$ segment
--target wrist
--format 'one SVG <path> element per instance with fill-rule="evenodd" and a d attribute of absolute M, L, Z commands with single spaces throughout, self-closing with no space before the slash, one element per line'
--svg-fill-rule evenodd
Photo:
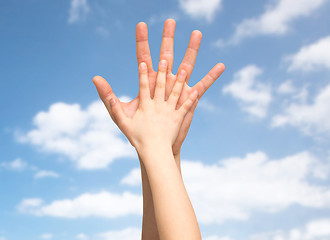
<path fill-rule="evenodd" d="M 152 142 L 154 143 L 142 144 L 136 147 L 136 150 L 146 168 L 149 163 L 156 164 L 161 163 L 164 158 L 169 159 L 169 158 L 174 160 L 174 156 L 173 155 L 171 146 L 168 144 L 164 144 L 160 142 Z"/>
<path fill-rule="evenodd" d="M 172 154 L 173 155 L 172 151 L 171 144 L 164 142 L 166 141 L 159 140 L 155 140 L 153 141 L 147 141 L 139 143 L 134 146 L 138 154 L 142 157 L 141 155 L 145 155 L 146 153 L 150 154 L 149 153 L 155 152 L 157 153 L 158 151 L 163 152 L 166 150 L 166 151 L 170 151 Z"/>

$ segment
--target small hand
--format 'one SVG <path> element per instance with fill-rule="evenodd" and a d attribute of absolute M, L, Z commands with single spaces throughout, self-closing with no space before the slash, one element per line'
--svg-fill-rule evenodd
<path fill-rule="evenodd" d="M 177 110 L 176 107 L 184 85 L 186 77 L 185 71 L 181 71 L 177 78 L 172 90 L 167 100 L 165 98 L 165 94 L 166 74 L 167 64 L 166 60 L 162 60 L 159 65 L 159 69 L 156 80 L 156 86 L 153 92 L 153 98 L 150 93 L 147 66 L 143 61 L 139 67 L 139 94 L 140 98 L 138 108 L 132 116 L 127 115 L 115 95 L 110 100 L 110 113 L 115 120 L 118 126 L 137 150 L 148 146 L 155 145 L 155 143 L 164 144 L 170 147 L 172 146 L 176 139 L 183 120 L 186 114 L 197 99 L 197 91 L 192 92 L 189 96 Z M 97 80 L 94 82 L 99 92 L 101 89 L 103 84 L 103 80 Z"/>

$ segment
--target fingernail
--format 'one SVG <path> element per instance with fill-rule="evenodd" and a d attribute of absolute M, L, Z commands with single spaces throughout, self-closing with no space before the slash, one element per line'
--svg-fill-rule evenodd
<path fill-rule="evenodd" d="M 186 73 L 184 70 L 181 70 L 179 75 L 181 76 L 179 77 L 185 77 Z"/>
<path fill-rule="evenodd" d="M 161 60 L 160 62 L 160 66 L 165 67 L 167 63 L 167 61 L 165 60 Z"/>
<path fill-rule="evenodd" d="M 145 62 L 142 62 L 140 65 L 141 70 L 145 70 L 146 68 L 147 67 Z"/>
<path fill-rule="evenodd" d="M 111 99 L 110 100 L 110 106 L 112 107 L 116 104 L 116 100 L 113 98 Z"/>

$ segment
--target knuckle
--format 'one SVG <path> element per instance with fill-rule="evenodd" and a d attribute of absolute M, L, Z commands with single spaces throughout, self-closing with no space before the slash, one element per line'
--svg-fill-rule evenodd
<path fill-rule="evenodd" d="M 178 98 L 180 96 L 180 92 L 176 90 L 172 92 L 173 96 Z"/>
<path fill-rule="evenodd" d="M 142 62 L 145 62 L 150 61 L 151 57 L 151 55 L 147 53 L 146 53 L 144 54 L 143 54 L 139 56 L 138 55 L 138 60 Z"/>
<path fill-rule="evenodd" d="M 156 85 L 158 89 L 159 88 L 164 88 L 165 87 L 165 83 L 161 81 L 157 81 Z"/>

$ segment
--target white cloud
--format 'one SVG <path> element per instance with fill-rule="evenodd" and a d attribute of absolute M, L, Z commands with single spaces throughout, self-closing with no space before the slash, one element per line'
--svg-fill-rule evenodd
<path fill-rule="evenodd" d="M 209 23 L 210 21 L 211 23 L 214 18 L 216 12 L 221 9 L 221 6 L 222 0 L 202 0 L 204 1 L 196 0 L 179 0 L 180 7 L 184 12 L 192 17 L 192 18 L 197 19 L 202 19 L 200 18 L 206 19 Z"/>
<path fill-rule="evenodd" d="M 257 17 L 253 18 L 245 19 L 240 23 L 236 27 L 234 35 L 226 42 L 219 40 L 215 45 L 222 46 L 229 44 L 237 44 L 243 39 L 247 37 L 252 37 L 260 35 L 283 35 L 287 33 L 290 28 L 290 25 L 293 21 L 302 17 L 305 17 L 310 15 L 322 6 L 327 0 L 279 0 L 277 1 L 272 1 L 271 0 L 272 4 L 268 4 L 264 13 Z"/>
<path fill-rule="evenodd" d="M 34 176 L 35 179 L 46 178 L 58 178 L 59 176 L 60 175 L 55 172 L 51 171 L 48 171 L 42 170 L 37 172 L 36 172 Z"/>
<path fill-rule="evenodd" d="M 199 222 L 204 224 L 215 223 L 222 223 L 227 220 L 247 220 L 254 211 L 271 213 L 281 211 L 293 205 L 299 205 L 304 207 L 317 208 L 330 208 L 330 188 L 323 187 L 315 184 L 309 183 L 309 179 L 313 178 L 321 180 L 325 180 L 329 173 L 329 167 L 326 166 L 308 152 L 304 152 L 278 159 L 272 160 L 263 152 L 248 153 L 244 158 L 230 158 L 219 161 L 219 163 L 211 165 L 207 165 L 201 162 L 182 161 L 182 168 L 183 178 L 190 197 L 193 203 Z M 137 176 L 134 182 L 134 176 L 127 177 L 134 186 L 136 182 L 142 182 Z"/>
<path fill-rule="evenodd" d="M 101 27 L 97 27 L 96 30 L 97 33 L 106 38 L 110 36 L 110 33 L 108 29 L 104 27 L 100 26 Z"/>
<path fill-rule="evenodd" d="M 81 233 L 77 235 L 76 238 L 76 239 L 83 240 L 88 240 L 89 239 L 88 236 L 83 233 Z"/>
<path fill-rule="evenodd" d="M 0 240 L 6 240 L 6 238 L 5 237 L 1 237 L 0 235 Z"/>
<path fill-rule="evenodd" d="M 308 178 L 324 178 L 323 165 L 308 152 L 303 152 L 298 154 L 275 160 L 270 160 L 266 154 L 262 152 L 248 154 L 243 158 L 230 158 L 219 162 L 219 164 L 207 166 L 199 162 L 183 162 L 182 166 L 184 179 L 192 200 L 196 207 L 198 218 L 201 222 L 206 223 L 216 222 L 220 223 L 228 219 L 243 220 L 248 219 L 253 211 L 274 212 L 278 212 L 292 205 L 297 204 L 302 206 L 315 208 L 330 207 L 330 189 L 308 183 Z"/>
<path fill-rule="evenodd" d="M 280 84 L 280 85 L 277 90 L 278 93 L 281 94 L 291 94 L 295 92 L 296 92 L 296 90 L 294 86 L 293 85 L 291 80 L 288 80 L 284 82 Z"/>
<path fill-rule="evenodd" d="M 4 168 L 9 170 L 20 171 L 25 170 L 27 166 L 28 166 L 26 162 L 24 162 L 21 158 L 17 158 L 12 161 L 10 162 L 2 162 L 0 166 Z"/>
<path fill-rule="evenodd" d="M 121 181 L 121 184 L 124 184 L 132 186 L 140 186 L 141 184 L 141 170 L 138 168 L 134 169 L 132 169 L 128 175 L 124 177 Z"/>
<path fill-rule="evenodd" d="M 39 237 L 42 239 L 52 239 L 53 237 L 53 235 L 49 233 L 44 233 L 46 234 L 43 234 Z"/>
<path fill-rule="evenodd" d="M 316 96 L 311 104 L 305 103 L 292 103 L 287 106 L 283 114 L 277 115 L 273 117 L 272 122 L 272 127 L 278 127 L 287 125 L 291 125 L 300 129 L 306 134 L 330 134 L 330 110 L 329 106 L 330 98 L 330 83 Z"/>
<path fill-rule="evenodd" d="M 229 94 L 240 102 L 242 109 L 250 114 L 259 118 L 264 118 L 267 114 L 268 107 L 272 99 L 271 90 L 270 86 L 267 85 L 256 80 L 257 77 L 262 74 L 262 70 L 258 66 L 254 65 L 248 65 L 234 74 L 234 78 L 232 82 L 223 88 L 223 94 Z"/>
<path fill-rule="evenodd" d="M 198 101 L 198 103 L 197 107 L 200 108 L 201 108 L 210 112 L 214 112 L 216 110 L 216 106 L 207 100 L 203 99 L 202 99 Z"/>
<path fill-rule="evenodd" d="M 39 207 L 43 204 L 43 200 L 39 198 L 29 198 L 31 199 L 26 199 L 22 200 L 18 207 L 17 208 L 20 212 L 24 212 L 28 209 L 34 209 Z"/>
<path fill-rule="evenodd" d="M 70 9 L 68 22 L 71 23 L 77 22 L 86 16 L 90 10 L 90 8 L 87 2 L 87 0 L 71 0 L 71 7 Z"/>
<path fill-rule="evenodd" d="M 327 219 L 320 219 L 312 221 L 308 223 L 303 227 L 299 228 L 294 228 L 288 231 L 280 230 L 264 233 L 254 235 L 250 237 L 250 240 L 326 240 L 330 239 L 330 220 L 329 218 Z"/>
<path fill-rule="evenodd" d="M 305 72 L 311 71 L 318 70 L 323 68 L 330 69 L 330 36 L 328 36 L 320 39 L 316 42 L 307 46 L 303 46 L 297 53 L 286 57 L 285 60 L 289 62 L 288 71 L 296 71 L 294 70 Z"/>
<path fill-rule="evenodd" d="M 17 208 L 20 212 L 40 216 L 48 216 L 66 218 L 74 219 L 75 218 L 82 218 L 94 216 L 94 217 L 113 218 L 130 215 L 142 215 L 142 196 L 126 192 L 118 194 L 102 191 L 102 192 L 93 194 L 87 193 L 81 195 L 73 199 L 56 200 L 49 204 L 44 204 L 42 199 L 23 199 Z"/>
<path fill-rule="evenodd" d="M 111 240 L 115 239 L 126 240 L 132 240 L 141 239 L 141 231 L 139 228 L 135 228 L 131 227 L 133 228 L 128 228 L 121 230 L 114 231 L 110 231 L 105 233 L 98 234 L 98 238 L 104 240 Z"/>
<path fill-rule="evenodd" d="M 39 150 L 50 153 L 55 153 L 63 155 L 75 163 L 78 168 L 83 169 L 96 169 L 105 168 L 117 158 L 126 157 L 134 157 L 135 153 L 128 141 L 122 140 L 122 134 L 110 118 L 109 115 L 101 101 L 94 101 L 85 109 L 81 109 L 80 104 L 69 104 L 60 102 L 52 104 L 47 111 L 42 111 L 36 114 L 33 120 L 34 128 L 23 134 L 21 133 L 17 134 L 17 139 L 23 143 L 28 143 L 38 148 Z"/>

